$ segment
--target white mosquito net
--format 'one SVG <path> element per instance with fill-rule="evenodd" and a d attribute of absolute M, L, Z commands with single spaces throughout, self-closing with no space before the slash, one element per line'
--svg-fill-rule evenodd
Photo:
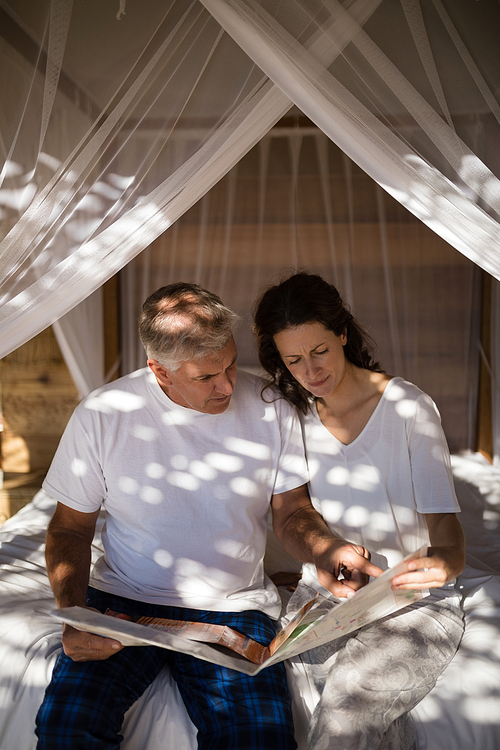
<path fill-rule="evenodd" d="M 452 448 L 470 447 L 474 439 L 481 271 L 500 279 L 500 177 L 499 158 L 500 111 L 499 6 L 496 0 L 201 0 L 84 0 L 0 0 L 0 124 L 2 160 L 0 195 L 1 357 L 52 323 L 81 394 L 104 381 L 100 286 L 120 270 L 123 373 L 144 362 L 134 331 L 140 303 L 148 292 L 173 279 L 196 280 L 217 292 L 245 318 L 238 342 L 242 364 L 256 366 L 249 325 L 251 303 L 263 285 L 276 280 L 286 266 L 308 266 L 337 284 L 356 315 L 369 326 L 380 346 L 379 357 L 386 369 L 416 382 L 438 401 Z"/>

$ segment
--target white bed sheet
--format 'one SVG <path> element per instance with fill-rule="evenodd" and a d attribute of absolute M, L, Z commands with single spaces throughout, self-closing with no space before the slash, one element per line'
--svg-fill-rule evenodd
<path fill-rule="evenodd" d="M 500 474 L 479 456 L 453 456 L 453 467 L 468 545 L 467 567 L 460 579 L 466 610 L 466 631 L 458 653 L 433 690 L 414 711 L 420 750 L 500 750 Z M 33 501 L 0 528 L 0 750 L 32 750 L 35 746 L 34 719 L 60 648 L 60 625 L 47 614 L 55 607 L 44 567 L 43 548 L 45 529 L 53 511 L 53 501 L 40 491 Z M 175 684 L 166 668 L 127 714 L 124 724 L 122 750 L 196 750 L 196 732 L 189 719 Z M 300 750 L 305 750 L 304 740 L 308 718 L 317 698 L 305 679 L 292 685 L 297 738 Z M 273 572 L 286 566 L 288 556 L 271 541 L 267 556 L 268 571 Z M 100 537 L 98 532 L 93 549 L 94 558 L 100 553 Z"/>

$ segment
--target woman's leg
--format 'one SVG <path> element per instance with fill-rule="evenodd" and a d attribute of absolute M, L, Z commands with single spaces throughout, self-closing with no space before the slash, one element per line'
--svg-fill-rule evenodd
<path fill-rule="evenodd" d="M 308 743 L 311 750 L 341 749 L 346 750 L 409 750 L 414 747 L 415 737 L 409 712 L 430 690 L 455 653 L 463 632 L 462 613 L 456 605 L 429 597 L 409 607 L 328 644 L 303 654 L 299 658 L 321 696 L 311 718 Z"/>
<path fill-rule="evenodd" d="M 401 716 L 408 713 L 434 686 L 438 677 L 451 660 L 457 649 L 463 632 L 463 624 L 460 612 L 438 603 L 429 603 L 424 600 L 395 614 L 362 628 L 353 635 L 342 640 L 337 651 L 329 657 L 325 665 L 328 671 L 319 704 L 313 714 L 309 736 L 309 746 L 315 750 L 340 747 L 344 750 L 372 750 L 379 747 L 392 750 L 405 750 L 414 746 L 414 738 Z M 398 725 L 390 727 L 398 719 Z"/>

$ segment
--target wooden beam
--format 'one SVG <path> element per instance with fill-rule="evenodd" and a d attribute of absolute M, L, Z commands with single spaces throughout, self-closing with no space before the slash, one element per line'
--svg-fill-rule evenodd
<path fill-rule="evenodd" d="M 491 315 L 492 293 L 492 277 L 482 270 L 481 299 L 481 318 L 480 341 L 483 355 L 480 360 L 477 431 L 477 449 L 491 464 L 493 456 L 492 407 L 491 356 Z"/>
<path fill-rule="evenodd" d="M 47 54 L 45 49 L 40 49 L 40 43 L 31 37 L 4 9 L 0 7 L 0 34 L 15 50 L 45 76 L 47 61 Z M 63 93 L 86 114 L 94 120 L 99 116 L 102 110 L 83 88 L 62 68 L 59 75 L 58 88 Z"/>
<path fill-rule="evenodd" d="M 117 379 L 121 373 L 120 319 L 119 309 L 120 299 L 118 273 L 103 284 L 103 319 L 104 341 L 104 366 L 106 378 L 110 381 Z"/>

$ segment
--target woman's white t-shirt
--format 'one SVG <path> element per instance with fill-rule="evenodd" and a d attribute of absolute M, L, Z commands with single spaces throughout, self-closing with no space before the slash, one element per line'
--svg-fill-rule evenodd
<path fill-rule="evenodd" d="M 375 564 L 384 569 L 393 566 L 406 555 L 430 543 L 424 513 L 454 513 L 460 511 L 453 484 L 448 446 L 441 425 L 439 413 L 432 399 L 415 386 L 397 376 L 389 381 L 376 408 L 361 434 L 351 444 L 345 445 L 333 436 L 320 421 L 315 407 L 301 419 L 310 476 L 310 487 L 312 503 L 335 533 L 345 539 L 368 549 Z M 303 582 L 316 589 L 320 589 L 314 565 L 304 565 Z"/>

